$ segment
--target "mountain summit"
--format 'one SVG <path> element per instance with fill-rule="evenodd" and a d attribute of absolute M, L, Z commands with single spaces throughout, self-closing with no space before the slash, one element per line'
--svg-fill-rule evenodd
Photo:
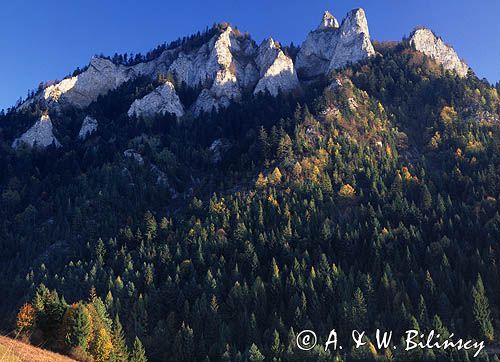
<path fill-rule="evenodd" d="M 86 107 L 100 96 L 119 87 L 126 82 L 142 76 L 154 79 L 160 75 L 170 75 L 191 88 L 202 87 L 201 93 L 190 109 L 195 115 L 228 106 L 231 101 L 240 100 L 242 92 L 249 90 L 254 93 L 267 92 L 274 96 L 280 92 L 286 92 L 300 88 L 295 67 L 299 68 L 307 76 L 319 76 L 339 67 L 362 60 L 375 54 L 369 36 L 368 26 L 364 11 L 360 9 L 355 9 L 349 13 L 340 26 L 335 17 L 328 11 L 324 13 L 320 26 L 308 36 L 297 55 L 295 63 L 278 42 L 270 37 L 259 46 L 249 37 L 241 34 L 230 26 L 219 25 L 211 38 L 195 47 L 176 46 L 165 50 L 154 59 L 131 65 L 117 64 L 110 60 L 102 57 L 94 57 L 83 72 L 46 87 L 38 94 L 21 105 L 20 110 L 34 103 L 53 110 L 61 110 L 68 106 L 82 109 Z M 158 90 L 155 94 L 146 99 L 158 100 Z M 139 115 L 135 110 L 136 104 L 129 114 Z M 180 111 L 175 112 L 179 117 Z"/>
<path fill-rule="evenodd" d="M 279 42 L 270 37 L 258 45 L 248 35 L 244 35 L 230 25 L 220 24 L 194 40 L 173 44 L 152 57 L 132 62 L 115 61 L 101 56 L 92 58 L 88 66 L 81 71 L 57 83 L 48 85 L 17 108 L 19 112 L 35 106 L 48 110 L 55 120 L 68 109 L 84 110 L 101 96 L 117 89 L 128 82 L 144 78 L 155 84 L 150 93 L 135 97 L 128 110 L 128 116 L 149 118 L 170 113 L 181 119 L 186 114 L 197 117 L 204 112 L 226 108 L 233 102 L 239 102 L 244 94 L 268 93 L 275 98 L 280 93 L 289 93 L 303 88 L 303 83 L 323 77 L 335 70 L 368 59 L 376 54 L 370 38 L 368 24 L 364 10 L 360 8 L 350 11 L 340 25 L 337 20 L 329 11 L 325 11 L 318 27 L 310 32 L 298 50 L 290 53 L 289 49 L 282 47 Z M 449 70 L 463 77 L 467 74 L 468 67 L 449 46 L 427 29 L 418 29 L 411 34 L 409 44 Z M 39 122 L 18 139 L 34 139 L 39 146 L 47 145 L 49 126 L 41 127 Z M 189 104 L 183 104 L 178 94 L 179 87 L 196 90 L 196 98 Z M 39 138 L 35 133 L 38 129 L 44 130 Z M 165 79 L 159 83 L 155 81 Z"/>
<path fill-rule="evenodd" d="M 299 71 L 302 71 L 305 76 L 312 77 L 327 73 L 332 70 L 342 67 L 349 63 L 354 63 L 365 59 L 374 55 L 375 51 L 371 42 L 365 12 L 361 9 L 355 9 L 348 13 L 347 17 L 343 21 L 340 28 L 336 19 L 329 12 L 325 12 L 323 19 L 319 27 L 310 33 L 302 45 L 297 57 L 296 66 Z"/>

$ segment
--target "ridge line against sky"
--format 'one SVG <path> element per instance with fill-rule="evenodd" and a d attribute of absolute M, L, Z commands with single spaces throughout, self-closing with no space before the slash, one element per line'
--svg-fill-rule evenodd
<path fill-rule="evenodd" d="M 257 43 L 270 36 L 284 44 L 294 43 L 299 46 L 309 31 L 315 29 L 319 23 L 324 10 L 330 10 L 340 22 L 349 10 L 362 6 L 366 11 L 371 38 L 375 40 L 400 40 L 417 26 L 426 26 L 434 30 L 447 43 L 452 45 L 460 56 L 468 63 L 480 78 L 486 77 L 492 84 L 500 80 L 500 22 L 496 21 L 500 10 L 500 0 L 471 1 L 467 0 L 444 1 L 434 0 L 380 0 L 298 1 L 272 0 L 234 1 L 225 0 L 209 3 L 199 0 L 188 0 L 169 2 L 158 0 L 144 0 L 139 3 L 132 0 L 111 0 L 104 2 L 96 0 L 66 2 L 51 0 L 42 2 L 34 0 L 22 0 L 2 5 L 0 12 L 0 47 L 5 55 L 0 62 L 0 109 L 10 107 L 21 97 L 25 98 L 28 90 L 36 89 L 39 83 L 63 78 L 79 67 L 85 66 L 93 54 L 112 55 L 116 53 L 145 53 L 160 44 L 204 30 L 208 26 L 221 21 L 227 21 L 248 32 Z"/>

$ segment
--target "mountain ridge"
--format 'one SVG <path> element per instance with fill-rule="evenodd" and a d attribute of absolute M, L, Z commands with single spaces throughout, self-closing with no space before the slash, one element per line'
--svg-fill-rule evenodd
<path fill-rule="evenodd" d="M 266 91 L 275 96 L 280 92 L 288 92 L 299 89 L 304 77 L 315 78 L 351 63 L 362 61 L 375 55 L 368 28 L 368 24 L 363 8 L 351 10 L 340 24 L 332 14 L 326 11 L 317 29 L 310 32 L 299 49 L 294 60 L 281 50 L 281 46 L 271 38 L 264 40 L 258 47 L 248 35 L 243 35 L 226 23 L 221 23 L 200 36 L 201 41 L 193 41 L 194 47 L 173 42 L 169 46 L 159 47 L 149 56 L 142 60 L 130 62 L 128 66 L 117 60 L 95 56 L 84 70 L 57 83 L 44 87 L 39 93 L 23 102 L 16 110 L 22 110 L 35 104 L 48 109 L 58 112 L 65 107 L 85 108 L 99 97 L 128 81 L 143 75 L 152 79 L 161 75 L 170 75 L 190 87 L 201 87 L 201 92 L 190 111 L 197 117 L 202 112 L 209 112 L 213 109 L 225 108 L 233 101 L 238 101 L 243 90 L 249 89 L 256 93 Z M 413 33 L 410 42 L 420 50 L 444 65 L 448 69 L 464 76 L 468 68 L 451 48 L 446 48 L 430 30 L 425 38 L 414 39 L 417 33 Z M 267 41 L 267 59 L 264 63 L 260 59 L 264 55 L 263 47 Z M 435 44 L 439 44 L 437 54 Z"/>

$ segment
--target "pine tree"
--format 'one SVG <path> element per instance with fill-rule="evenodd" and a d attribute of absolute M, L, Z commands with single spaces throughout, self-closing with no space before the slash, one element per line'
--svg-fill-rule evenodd
<path fill-rule="evenodd" d="M 264 127 L 260 126 L 262 127 L 259 129 L 258 142 L 258 151 L 259 157 L 262 162 L 269 158 L 270 156 L 270 144 L 268 135 Z"/>
<path fill-rule="evenodd" d="M 252 344 L 248 352 L 248 360 L 251 362 L 262 362 L 265 358 L 262 354 L 258 348 L 255 344 Z"/>
<path fill-rule="evenodd" d="M 140 341 L 138 337 L 135 337 L 133 345 L 133 348 L 130 357 L 130 362 L 147 362 L 146 354 L 143 346 L 141 341 Z"/>
<path fill-rule="evenodd" d="M 282 174 L 278 167 L 275 167 L 274 171 L 273 171 L 269 177 L 269 182 L 272 184 L 276 184 L 280 183 L 282 176 Z"/>
<path fill-rule="evenodd" d="M 92 330 L 91 322 L 92 323 L 90 316 L 86 308 L 81 302 L 73 305 L 66 311 L 63 322 L 64 336 L 66 345 L 71 348 L 74 347 L 81 347 L 84 351 L 87 348 Z"/>
<path fill-rule="evenodd" d="M 113 346 L 111 337 L 107 331 L 103 328 L 100 328 L 97 332 L 95 339 L 92 344 L 91 352 L 94 357 L 95 362 L 108 362 L 113 351 Z"/>
<path fill-rule="evenodd" d="M 151 240 L 152 239 L 156 237 L 157 229 L 157 223 L 156 219 L 153 214 L 149 211 L 147 211 L 144 218 L 146 227 L 146 237 Z"/>
<path fill-rule="evenodd" d="M 129 356 L 129 352 L 126 343 L 123 329 L 118 316 L 117 314 L 114 320 L 112 336 L 113 350 L 114 351 L 113 355 L 116 362 L 128 362 Z"/>
<path fill-rule="evenodd" d="M 293 156 L 292 141 L 289 135 L 285 133 L 280 139 L 279 142 L 277 152 L 277 157 L 279 161 L 289 161 Z"/>
<path fill-rule="evenodd" d="M 484 287 L 482 279 L 480 275 L 478 275 L 477 280 L 472 290 L 472 314 L 476 332 L 478 337 L 487 341 L 488 342 L 492 342 L 494 339 L 494 331 L 491 319 L 491 314 L 487 297 L 485 293 Z"/>
<path fill-rule="evenodd" d="M 366 328 L 367 320 L 367 308 L 365 300 L 363 293 L 360 288 L 357 288 L 354 294 L 353 299 L 351 303 L 351 321 L 353 329 L 362 329 Z"/>
<path fill-rule="evenodd" d="M 424 184 L 422 187 L 422 194 L 421 198 L 422 206 L 425 210 L 431 209 L 430 208 L 432 205 L 432 196 L 427 186 L 427 185 Z"/>

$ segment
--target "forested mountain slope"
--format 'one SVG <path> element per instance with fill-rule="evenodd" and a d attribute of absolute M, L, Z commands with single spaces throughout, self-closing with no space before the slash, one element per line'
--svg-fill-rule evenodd
<path fill-rule="evenodd" d="M 434 54 L 418 51 L 412 38 L 396 43 L 376 42 L 369 49 L 360 11 L 351 13 L 341 25 L 327 17 L 308 37 L 308 50 L 284 47 L 268 40 L 258 47 L 250 38 L 224 25 L 162 49 L 161 54 L 126 62 L 117 55 L 107 66 L 119 68 L 120 84 L 83 101 L 58 86 L 38 92 L 21 106 L 0 116 L 0 218 L 1 325 L 6 331 L 16 327 L 32 340 L 76 356 L 91 355 L 98 360 L 128 360 L 145 354 L 153 361 L 273 361 L 388 360 L 470 360 L 466 351 L 421 351 L 352 349 L 347 335 L 340 341 L 347 347 L 337 355 L 318 347 L 308 352 L 297 350 L 295 336 L 302 329 L 312 329 L 325 339 L 330 330 L 392 330 L 397 338 L 409 328 L 483 340 L 492 348 L 498 345 L 500 298 L 499 132 L 500 106 L 499 91 L 454 60 L 454 69 Z M 355 20 L 360 33 L 355 38 L 364 56 L 336 67 L 325 63 L 325 72 L 318 75 L 294 68 L 299 57 L 313 63 L 325 55 L 318 47 L 324 42 L 337 45 L 332 60 L 345 57 L 346 27 Z M 50 118 L 43 131 L 59 142 L 45 147 L 12 144 L 33 124 Z M 220 60 L 215 72 L 196 84 L 171 69 L 186 69 L 206 58 Z M 148 117 L 129 112 L 133 102 L 159 91 L 147 99 Z M 82 138 L 80 127 L 87 116 L 95 120 Z M 223 39 L 229 39 L 230 54 L 223 51 Z M 259 81 L 264 92 L 253 92 Z M 483 352 L 481 360 L 494 359 Z M 73 334 L 75 324 L 83 327 Z"/>

